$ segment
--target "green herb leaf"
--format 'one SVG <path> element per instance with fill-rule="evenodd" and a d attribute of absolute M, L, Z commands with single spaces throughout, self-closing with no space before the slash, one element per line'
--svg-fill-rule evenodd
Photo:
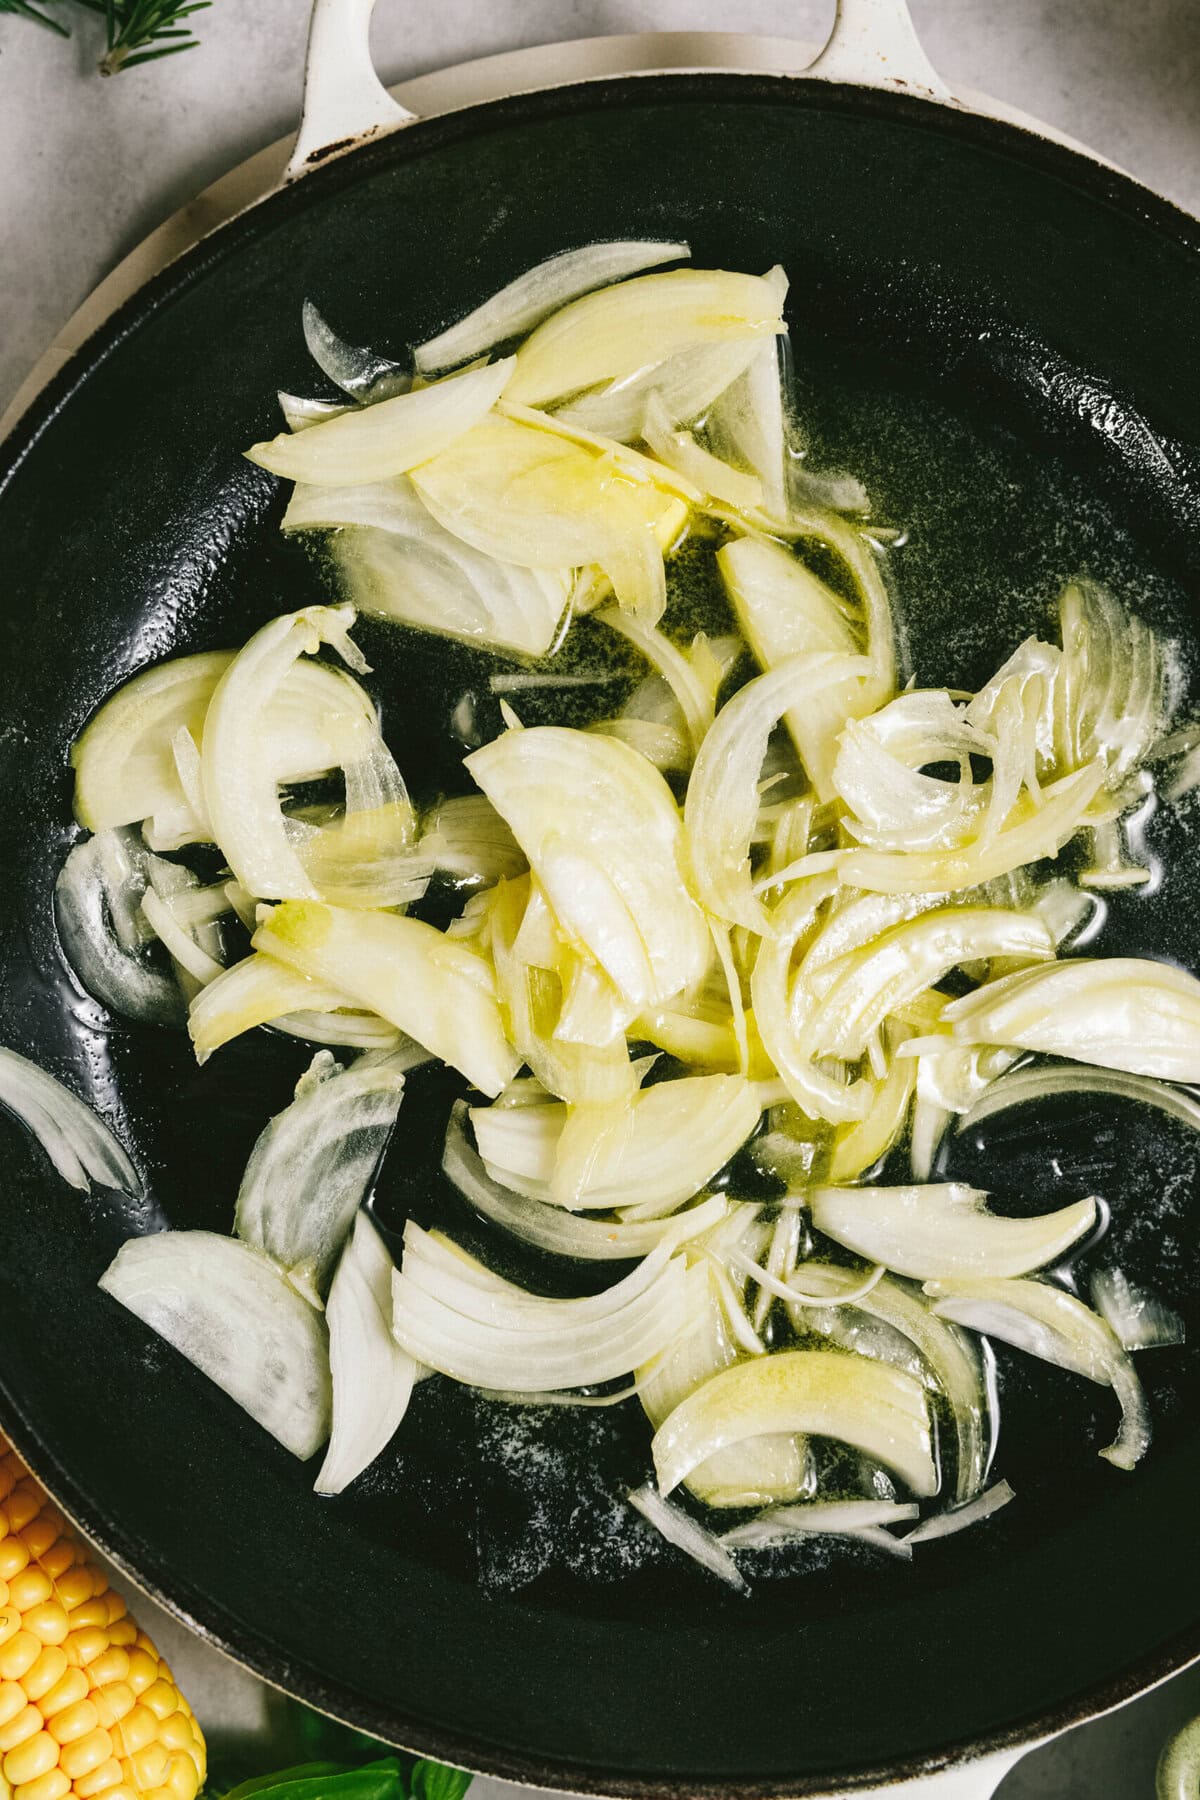
<path fill-rule="evenodd" d="M 462 1800 L 474 1777 L 468 1772 L 426 1759 L 421 1759 L 414 1767 L 411 1780 L 412 1790 L 412 1800 Z"/>
<path fill-rule="evenodd" d="M 64 37 L 70 37 L 69 29 L 61 21 L 38 9 L 26 0 L 0 0 L 0 13 L 6 13 L 26 18 L 38 23 Z"/>
<path fill-rule="evenodd" d="M 309 1763 L 246 1782 L 228 1793 L 223 1800 L 302 1800 L 408 1800 L 408 1784 L 399 1760 L 393 1756 L 355 1767 L 326 1763 Z"/>

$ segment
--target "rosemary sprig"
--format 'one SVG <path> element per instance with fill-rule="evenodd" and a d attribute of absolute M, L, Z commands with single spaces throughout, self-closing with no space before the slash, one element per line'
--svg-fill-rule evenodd
<path fill-rule="evenodd" d="M 198 46 L 190 26 L 182 22 L 210 4 L 212 0 L 76 0 L 79 4 L 100 15 L 105 20 L 106 50 L 98 68 L 106 76 Z M 28 0 L 0 0 L 0 12 L 30 18 L 63 36 L 70 36 L 70 30 L 60 19 L 40 10 Z"/>
<path fill-rule="evenodd" d="M 64 37 L 70 37 L 69 28 L 59 20 L 39 10 L 27 0 L 0 0 L 0 13 L 6 13 L 31 19 Z"/>

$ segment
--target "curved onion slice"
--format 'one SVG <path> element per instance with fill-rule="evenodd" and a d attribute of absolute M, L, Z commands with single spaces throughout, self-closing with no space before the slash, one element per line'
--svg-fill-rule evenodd
<path fill-rule="evenodd" d="M 643 434 L 645 408 L 653 395 L 668 417 L 675 423 L 692 422 L 703 416 L 716 398 L 743 373 L 760 348 L 760 340 L 751 337 L 684 350 L 580 396 L 557 410 L 554 417 L 567 424 L 631 443 Z"/>
<path fill-rule="evenodd" d="M 184 1019 L 184 1002 L 168 963 L 157 967 L 144 943 L 124 941 L 117 925 L 139 905 L 146 890 L 145 854 L 134 835 L 116 830 L 105 830 L 71 849 L 54 886 L 55 921 L 67 966 L 86 992 L 120 1017 L 147 1024 L 179 1025 Z"/>
<path fill-rule="evenodd" d="M 972 777 L 970 755 L 997 756 L 997 742 L 971 725 L 944 689 L 903 693 L 868 719 L 850 721 L 840 739 L 831 782 L 853 816 L 847 827 L 859 841 L 876 849 L 911 852 L 955 846 L 979 826 L 988 791 Z M 923 772 L 928 765 L 956 761 L 960 771 L 958 780 L 940 780 Z M 1017 796 L 1014 791 L 1001 811 L 1005 818 Z"/>
<path fill-rule="evenodd" d="M 1119 1268 L 1110 1268 L 1094 1273 L 1090 1283 L 1090 1292 L 1096 1309 L 1108 1324 L 1126 1351 L 1180 1345 L 1186 1341 L 1185 1327 L 1181 1316 L 1153 1294 L 1133 1285 Z"/>
<path fill-rule="evenodd" d="M 1054 857 L 1085 824 L 1087 811 L 1104 782 L 1104 764 L 1097 760 L 1042 789 L 1040 805 L 1027 794 L 1015 805 L 1004 826 L 989 839 L 980 838 L 957 849 L 887 853 L 863 848 L 843 852 L 838 865 L 842 881 L 863 889 L 889 893 L 947 893 L 975 887 L 1045 858 Z"/>
<path fill-rule="evenodd" d="M 1029 1218 L 1000 1217 L 986 1210 L 987 1194 L 960 1183 L 899 1187 L 816 1188 L 809 1197 L 815 1226 L 836 1242 L 899 1273 L 918 1279 L 954 1279 L 960 1276 L 1000 1277 L 1021 1275 L 1055 1262 L 1069 1246 L 1094 1228 L 1098 1211 L 1094 1199 L 1081 1200 L 1050 1214 Z"/>
<path fill-rule="evenodd" d="M 170 1231 L 126 1241 L 98 1285 L 180 1352 L 294 1455 L 306 1461 L 329 1435 L 330 1387 L 326 1326 L 321 1315 L 303 1299 L 264 1256 L 236 1240 L 201 1231 Z"/>
<path fill-rule="evenodd" d="M 1106 959 L 1079 958 L 1020 972 L 990 983 L 946 1008 L 945 1015 L 960 1043 L 984 1042 L 1018 1047 L 1145 1076 L 1185 1082 L 1200 1082 L 1200 980 L 1171 964 L 1146 959 L 1113 957 Z"/>
<path fill-rule="evenodd" d="M 440 454 L 484 417 L 507 386 L 516 366 L 511 358 L 316 423 L 301 433 L 285 432 L 270 440 L 254 444 L 246 453 L 248 459 L 282 477 L 319 486 L 357 486 L 398 476 Z"/>
<path fill-rule="evenodd" d="M 519 876 L 527 867 L 526 859 L 509 827 L 484 795 L 469 794 L 443 799 L 425 820 L 419 849 L 438 871 L 466 884 L 484 886 Z"/>
<path fill-rule="evenodd" d="M 721 1542 L 727 1547 L 746 1550 L 774 1547 L 806 1535 L 838 1535 L 862 1541 L 902 1559 L 912 1555 L 907 1547 L 912 1535 L 905 1539 L 894 1538 L 884 1527 L 918 1519 L 920 1509 L 913 1503 L 865 1500 L 821 1501 L 775 1508 L 722 1535 Z"/>
<path fill-rule="evenodd" d="M 12 1050 L 0 1047 L 0 1105 L 32 1133 L 61 1177 L 73 1187 L 87 1194 L 93 1186 L 120 1191 L 137 1201 L 146 1197 L 146 1186 L 116 1137 L 88 1106 L 58 1080 Z"/>
<path fill-rule="evenodd" d="M 736 1292 L 720 1279 L 721 1270 L 717 1262 L 706 1260 L 697 1272 L 699 1278 L 689 1294 L 689 1324 L 677 1344 L 639 1372 L 641 1402 L 651 1425 L 657 1429 L 682 1401 L 716 1373 L 734 1362 L 740 1353 L 734 1317 L 727 1308 L 727 1302 L 744 1318 Z M 807 1459 L 796 1436 L 785 1433 L 758 1437 L 717 1452 L 694 1467 L 686 1477 L 686 1486 L 706 1505 L 718 1507 L 762 1506 L 798 1497 L 805 1490 L 808 1474 Z"/>
<path fill-rule="evenodd" d="M 234 1225 L 236 1236 L 270 1256 L 301 1294 L 319 1306 L 334 1266 L 358 1209 L 366 1198 L 398 1115 L 409 1057 L 367 1058 L 343 1070 L 327 1050 L 321 1052 L 297 1085 L 294 1102 L 272 1118 L 254 1146 L 239 1188 Z"/>
<path fill-rule="evenodd" d="M 364 404 L 377 402 L 408 391 L 411 385 L 411 376 L 402 366 L 365 347 L 351 344 L 334 331 L 310 299 L 302 304 L 302 328 L 309 353 L 323 373 L 353 399 Z"/>
<path fill-rule="evenodd" d="M 681 871 L 683 836 L 677 809 L 665 780 L 634 751 L 608 737 L 557 726 L 508 732 L 465 759 L 468 770 L 514 833 L 566 934 L 584 945 L 635 1010 L 660 1003 L 704 975 L 710 956 L 710 943 L 701 913 L 686 891 Z"/>
<path fill-rule="evenodd" d="M 398 1342 L 416 1359 L 457 1380 L 482 1388 L 534 1393 L 588 1385 L 625 1375 L 671 1343 L 687 1321 L 683 1259 L 671 1256 L 668 1243 L 655 1250 L 623 1280 L 601 1293 L 579 1301 L 537 1297 L 490 1273 L 454 1245 L 431 1236 L 410 1220 L 406 1227 L 404 1259 L 393 1280 L 393 1330 Z"/>
<path fill-rule="evenodd" d="M 296 395 L 281 389 L 277 391 L 277 398 L 286 423 L 291 431 L 295 432 L 303 430 L 323 420 L 341 415 L 351 409 L 347 402 L 322 400 Z"/>
<path fill-rule="evenodd" d="M 664 609 L 666 596 L 662 554 L 677 537 L 688 516 L 685 504 L 673 493 L 633 474 L 606 455 L 545 430 L 502 416 L 485 420 L 450 449 L 413 472 L 414 485 L 431 514 L 450 532 L 480 552 L 520 566 L 558 570 L 597 564 L 610 581 L 620 604 L 656 622 Z"/>
<path fill-rule="evenodd" d="M 896 1334 L 916 1351 L 951 1409 L 956 1441 L 955 1497 L 963 1503 L 979 1491 L 986 1476 L 990 1450 L 989 1400 L 980 1357 L 966 1334 L 938 1316 L 922 1296 L 886 1275 L 864 1294 L 858 1273 L 829 1264 L 807 1262 L 797 1277 L 809 1294 L 824 1294 L 838 1309 L 837 1320 L 864 1316 Z M 851 1325 L 832 1334 L 849 1348 L 866 1355 L 878 1354 L 873 1344 Z M 799 1328 L 812 1327 L 813 1317 L 792 1309 L 793 1320 Z M 853 1313 L 841 1311 L 850 1304 Z"/>
<path fill-rule="evenodd" d="M 984 1521 L 1016 1497 L 1007 1480 L 1002 1480 L 968 1502 L 927 1518 L 902 1540 L 907 1545 L 955 1535 Z"/>
<path fill-rule="evenodd" d="M 754 509 L 763 503 L 763 487 L 757 476 L 733 467 L 702 447 L 688 431 L 676 429 L 671 414 L 656 391 L 647 401 L 643 423 L 643 437 L 658 460 L 684 477 L 702 492 L 740 509 Z"/>
<path fill-rule="evenodd" d="M 681 1509 L 664 1501 L 651 1484 L 627 1494 L 628 1501 L 665 1539 L 711 1573 L 740 1592 L 748 1592 L 748 1586 L 732 1557 L 715 1536 L 702 1527 Z"/>
<path fill-rule="evenodd" d="M 504 1038 L 490 970 L 480 957 L 427 924 L 393 914 L 364 912 L 305 902 L 288 902 L 272 911 L 254 936 L 253 945 L 314 981 L 334 987 L 391 1022 L 490 1095 L 498 1095 L 517 1072 L 518 1059 Z"/>
<path fill-rule="evenodd" d="M 1097 1094 L 1149 1105 L 1200 1132 L 1200 1098 L 1151 1077 L 1071 1063 L 1042 1067 L 1017 1069 L 994 1078 L 958 1120 L 957 1131 L 964 1132 L 997 1113 L 1024 1104 L 1068 1094 Z"/>
<path fill-rule="evenodd" d="M 1119 1468 L 1132 1469 L 1148 1447 L 1151 1433 L 1145 1396 L 1130 1359 L 1109 1325 L 1074 1296 L 1045 1282 L 1034 1280 L 957 1280 L 927 1284 L 938 1316 L 1007 1343 L 1034 1356 L 1114 1389 L 1123 1413 L 1117 1440 L 1099 1454 Z"/>
<path fill-rule="evenodd" d="M 512 1109 L 501 1107 L 472 1109 L 471 1120 L 482 1159 L 493 1178 L 534 1199 L 551 1200 L 576 1210 L 600 1210 L 637 1204 L 642 1217 L 659 1215 L 699 1192 L 750 1135 L 760 1115 L 755 1086 L 735 1074 L 684 1077 L 658 1083 L 606 1108 L 598 1108 L 610 1130 L 598 1130 L 578 1178 L 565 1193 L 559 1185 L 558 1157 L 571 1110 L 558 1103 Z"/>
<path fill-rule="evenodd" d="M 868 673 L 868 664 L 861 658 L 818 652 L 787 657 L 780 665 L 746 684 L 720 711 L 698 754 L 686 797 L 685 820 L 697 891 L 705 906 L 719 917 L 764 935 L 770 931 L 766 910 L 754 894 L 749 856 L 760 807 L 759 780 L 770 734 L 779 719 L 792 708 L 805 708 L 830 689 Z"/>
<path fill-rule="evenodd" d="M 688 243 L 622 240 L 592 244 L 556 255 L 524 272 L 455 324 L 414 348 L 415 367 L 423 374 L 449 368 L 530 331 L 547 316 L 588 293 L 667 262 L 691 259 Z"/>
<path fill-rule="evenodd" d="M 376 1460 L 395 1434 L 407 1410 L 418 1366 L 391 1336 L 392 1257 L 366 1213 L 359 1213 L 335 1274 L 326 1309 L 332 1389 L 332 1430 L 326 1454 L 314 1486 L 319 1494 L 339 1494 Z"/>
<path fill-rule="evenodd" d="M 723 672 L 719 664 L 713 663 L 714 682 L 706 682 L 694 663 L 656 626 L 617 608 L 607 607 L 596 613 L 597 621 L 609 627 L 635 646 L 663 678 L 675 699 L 686 725 L 693 752 L 697 751 L 713 721 L 716 701 L 716 689 Z"/>
<path fill-rule="evenodd" d="M 646 1255 L 669 1235 L 678 1244 L 709 1230 L 726 1216 L 727 1202 L 717 1194 L 684 1213 L 672 1215 L 669 1219 L 630 1223 L 580 1216 L 505 1188 L 489 1175 L 482 1161 L 468 1143 L 465 1128 L 467 1113 L 465 1102 L 455 1102 L 447 1132 L 442 1164 L 443 1174 L 481 1215 L 517 1239 L 555 1254 L 586 1260 L 627 1260 Z"/>
<path fill-rule="evenodd" d="M 920 1384 L 907 1374 L 886 1365 L 827 1351 L 792 1350 L 734 1365 L 717 1374 L 675 1408 L 655 1435 L 652 1448 L 661 1493 L 669 1494 L 695 1466 L 716 1451 L 766 1433 L 785 1432 L 830 1437 L 850 1444 L 897 1474 L 919 1498 L 936 1493 L 938 1484 L 927 1404 Z"/>
<path fill-rule="evenodd" d="M 141 904 L 143 916 L 154 934 L 167 950 L 177 968 L 201 987 L 206 985 L 223 972 L 223 964 L 204 950 L 191 933 L 179 922 L 168 902 L 151 887 L 144 894 Z"/>
<path fill-rule="evenodd" d="M 522 567 L 478 550 L 434 519 L 407 477 L 357 487 L 323 488 L 297 484 L 282 522 L 283 531 L 341 527 L 331 550 L 358 610 L 391 618 L 413 627 L 538 657 L 548 652 L 555 641 L 569 600 L 570 582 L 568 569 Z"/>
<path fill-rule="evenodd" d="M 781 318 L 782 298 L 776 285 L 764 278 L 729 271 L 684 269 L 639 277 L 580 298 L 545 320 L 518 350 L 516 371 L 506 395 L 511 401 L 538 407 L 599 383 L 630 375 L 681 350 L 732 339 L 776 335 L 785 329 Z"/>
<path fill-rule="evenodd" d="M 228 968 L 193 998 L 187 1023 L 198 1061 L 202 1063 L 225 1042 L 260 1025 L 272 1024 L 301 1036 L 309 1035 L 296 1024 L 307 1021 L 315 1030 L 318 1015 L 328 1014 L 328 1042 L 362 1046 L 364 1028 L 369 1034 L 368 1048 L 395 1047 L 395 1032 L 375 1015 L 353 1011 L 354 1002 L 339 990 L 298 973 L 271 955 L 253 954 Z M 346 1015 L 340 1026 L 336 1015 L 345 1009 Z M 342 1029 L 351 1036 L 337 1035 Z"/>
<path fill-rule="evenodd" d="M 851 1181 L 876 1165 L 891 1147 L 903 1129 L 916 1086 L 917 1064 L 915 1059 L 894 1057 L 883 1080 L 876 1082 L 868 1110 L 861 1119 L 839 1129 L 832 1149 L 829 1168 L 830 1181 L 836 1185 Z"/>
<path fill-rule="evenodd" d="M 785 370 L 790 368 L 787 339 L 761 344 L 744 374 L 723 393 L 705 420 L 706 435 L 720 455 L 751 470 L 759 481 L 767 513 L 786 518 L 789 509 L 788 478 L 790 460 L 785 405 Z M 779 268 L 766 277 L 776 285 L 782 302 L 787 293 L 787 280 Z"/>
<path fill-rule="evenodd" d="M 213 652 L 176 658 L 140 672 L 124 683 L 97 711 L 71 748 L 71 763 L 75 773 L 75 814 L 82 825 L 95 832 L 140 821 L 162 813 L 174 817 L 188 810 L 172 752 L 172 742 L 179 729 L 186 729 L 198 743 L 213 690 L 233 659 L 231 652 Z"/>
<path fill-rule="evenodd" d="M 1055 750 L 1061 768 L 1074 768 L 1099 756 L 1106 763 L 1106 784 L 1115 789 L 1143 761 L 1164 724 L 1165 686 L 1162 650 L 1154 633 L 1138 617 L 1128 614 L 1108 591 L 1090 582 L 1069 583 L 1060 597 L 1060 623 L 1063 648 L 1053 692 Z"/>

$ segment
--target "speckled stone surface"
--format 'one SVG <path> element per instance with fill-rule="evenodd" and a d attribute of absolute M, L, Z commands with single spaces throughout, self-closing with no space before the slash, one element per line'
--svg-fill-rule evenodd
<path fill-rule="evenodd" d="M 197 18 L 203 49 L 105 82 L 93 75 L 100 21 L 83 17 L 70 44 L 19 19 L 0 19 L 0 411 L 61 324 L 97 282 L 145 233 L 233 164 L 290 129 L 297 117 L 307 13 L 306 0 L 220 0 Z M 947 80 L 993 93 L 1081 139 L 1190 210 L 1200 213 L 1200 9 L 1193 0 L 911 0 L 926 49 Z M 437 9 L 381 0 L 373 38 L 380 70 L 391 81 L 476 56 L 556 39 L 651 30 L 733 30 L 819 41 L 833 7 L 815 0 L 554 0 L 445 0 Z M 1112 1716 L 1032 1753 L 998 1790 L 1002 1800 L 1151 1800 L 1157 1749 L 1169 1733 L 1200 1708 L 1200 1667 Z M 280 1702 L 270 1691 L 144 1601 L 140 1615 L 160 1641 L 213 1740 L 262 1739 L 280 1730 Z M 497 1800 L 520 1791 L 481 1781 L 477 1800 Z"/>

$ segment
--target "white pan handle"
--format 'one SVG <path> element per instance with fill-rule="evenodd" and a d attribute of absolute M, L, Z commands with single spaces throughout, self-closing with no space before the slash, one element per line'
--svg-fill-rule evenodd
<path fill-rule="evenodd" d="M 393 100 L 377 76 L 370 54 L 369 29 L 375 0 L 314 0 L 307 46 L 303 111 L 299 130 L 284 178 L 292 180 L 340 151 L 413 122 L 416 116 Z"/>
<path fill-rule="evenodd" d="M 805 72 L 806 77 L 912 93 L 922 98 L 950 102 L 953 97 L 924 54 L 911 19 L 907 0 L 838 0 L 835 22 L 828 43 Z"/>

